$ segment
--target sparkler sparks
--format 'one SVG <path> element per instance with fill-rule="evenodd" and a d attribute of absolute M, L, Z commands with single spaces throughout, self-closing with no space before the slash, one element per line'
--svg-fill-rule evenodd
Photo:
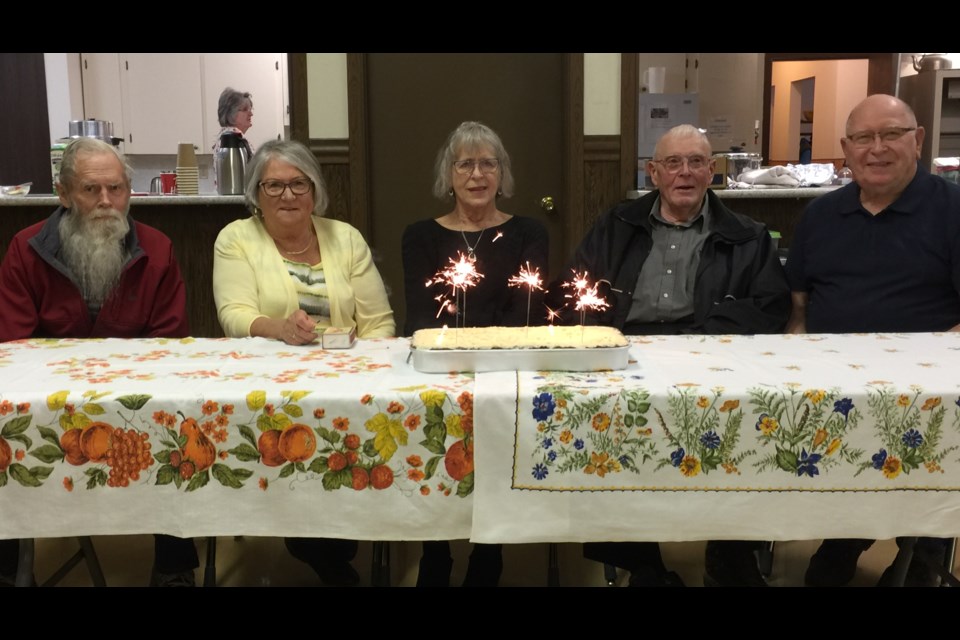
<path fill-rule="evenodd" d="M 467 288 L 475 286 L 484 275 L 476 271 L 474 262 L 462 253 L 458 252 L 458 259 L 448 258 L 450 264 L 445 268 L 439 271 L 431 278 L 427 280 L 426 287 L 438 284 L 450 287 L 453 300 L 448 299 L 443 293 L 434 298 L 440 303 L 440 308 L 437 314 L 438 318 L 445 308 L 449 310 L 451 304 L 459 313 L 465 327 L 466 299 L 466 292 Z"/>
<path fill-rule="evenodd" d="M 587 272 L 580 273 L 573 271 L 573 280 L 565 282 L 560 286 L 572 289 L 573 293 L 565 294 L 565 297 L 574 301 L 574 309 L 581 311 L 581 318 L 580 325 L 584 324 L 586 310 L 597 311 L 608 308 L 610 306 L 605 299 L 598 294 L 598 283 L 590 283 Z"/>
<path fill-rule="evenodd" d="M 531 270 L 528 260 L 525 267 L 521 267 L 520 272 L 515 276 L 508 279 L 508 285 L 517 287 L 528 286 L 527 316 L 525 325 L 529 326 L 531 297 L 533 290 L 542 290 L 542 280 L 539 273 L 539 269 Z"/>

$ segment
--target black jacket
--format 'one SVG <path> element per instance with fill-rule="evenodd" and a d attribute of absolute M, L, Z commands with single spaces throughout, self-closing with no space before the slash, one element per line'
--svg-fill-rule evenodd
<path fill-rule="evenodd" d="M 730 211 L 713 192 L 708 191 L 710 233 L 703 248 L 695 281 L 693 318 L 671 325 L 630 325 L 629 333 L 760 334 L 781 332 L 790 314 L 790 290 L 783 270 L 766 227 L 746 216 Z M 611 284 L 600 289 L 610 304 L 610 308 L 600 312 L 587 312 L 586 323 L 624 328 L 641 268 L 653 245 L 649 214 L 659 193 L 655 191 L 637 200 L 622 203 L 600 216 L 556 281 L 548 288 L 547 303 L 552 309 L 563 305 L 565 290 L 559 284 L 571 278 L 571 269 L 588 272 L 590 281 L 605 280 Z M 579 323 L 579 315 L 569 304 L 562 316 L 566 323 Z"/>

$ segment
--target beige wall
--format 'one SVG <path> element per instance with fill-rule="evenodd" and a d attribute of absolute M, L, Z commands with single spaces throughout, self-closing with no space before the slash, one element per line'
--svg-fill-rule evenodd
<path fill-rule="evenodd" d="M 306 57 L 307 71 L 309 138 L 332 139 L 345 139 L 349 137 L 348 128 L 346 53 L 309 53 Z"/>
<path fill-rule="evenodd" d="M 845 121 L 850 109 L 867 95 L 868 60 L 844 60 L 840 61 L 811 61 L 777 62 L 773 64 L 772 83 L 774 90 L 774 102 L 771 120 L 770 160 L 793 162 L 799 160 L 800 96 L 793 82 L 813 77 L 815 81 L 812 158 L 817 159 L 843 158 L 840 139 L 844 134 Z"/>
<path fill-rule="evenodd" d="M 618 135 L 620 128 L 620 53 L 584 53 L 584 135 Z"/>

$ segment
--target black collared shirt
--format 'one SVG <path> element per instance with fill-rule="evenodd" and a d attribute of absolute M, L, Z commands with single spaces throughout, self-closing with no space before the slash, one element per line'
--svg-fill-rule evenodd
<path fill-rule="evenodd" d="M 879 214 L 872 215 L 860 205 L 860 187 L 854 183 L 816 199 L 808 205 L 791 244 L 786 268 L 792 290 L 809 294 L 806 325 L 810 333 L 943 331 L 960 324 L 960 188 L 919 168 L 917 174 L 898 199 Z"/>

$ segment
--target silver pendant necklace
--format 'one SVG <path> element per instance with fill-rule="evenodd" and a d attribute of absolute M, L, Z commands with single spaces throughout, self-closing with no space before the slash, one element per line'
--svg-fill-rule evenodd
<path fill-rule="evenodd" d="M 463 229 L 460 230 L 463 239 L 466 245 L 468 251 L 467 258 L 472 262 L 476 262 L 476 257 L 475 252 L 482 238 L 485 228 L 481 229 L 481 230 L 476 242 L 472 247 L 467 239 L 467 238 Z"/>

